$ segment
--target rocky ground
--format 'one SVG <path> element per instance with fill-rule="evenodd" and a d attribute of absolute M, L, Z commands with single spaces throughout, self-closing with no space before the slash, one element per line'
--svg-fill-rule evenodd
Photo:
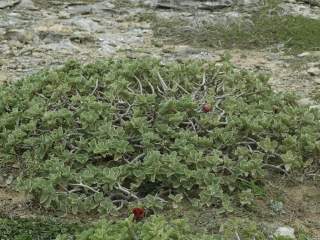
<path fill-rule="evenodd" d="M 44 1 L 36 0 L 0 0 L 0 81 L 13 81 L 43 68 L 60 65 L 68 59 L 77 59 L 85 62 L 94 61 L 100 58 L 126 56 L 132 57 L 147 56 L 161 57 L 167 59 L 202 58 L 217 61 L 224 50 L 201 49 L 183 45 L 175 45 L 155 44 L 151 24 L 147 17 L 151 13 L 163 18 L 184 17 L 199 22 L 205 19 L 209 19 L 213 22 L 221 23 L 235 21 L 243 16 L 247 15 L 261 3 L 257 0 L 244 0 L 238 1 L 226 0 L 210 1 L 188 0 L 184 1 L 146 0 L 142 1 L 134 0 L 102 0 L 98 1 L 88 0 L 71 1 L 53 0 Z M 267 50 L 256 50 L 252 51 L 240 50 L 230 50 L 233 61 L 239 66 L 259 70 L 263 70 L 272 73 L 272 84 L 276 86 L 276 89 L 293 90 L 306 96 L 316 84 L 320 84 L 320 75 L 319 64 L 320 52 L 313 52 L 303 53 L 298 56 L 285 56 L 281 50 L 275 53 Z M 294 15 L 301 15 L 312 18 L 320 18 L 319 2 L 315 1 L 311 4 L 299 3 L 294 0 L 282 3 L 283 11 Z"/>
<path fill-rule="evenodd" d="M 239 19 L 243 16 L 250 14 L 261 2 L 257 0 L 227 0 L 209 1 L 191 0 L 187 1 L 117 0 L 46 0 L 0 0 L 0 82 L 14 81 L 46 67 L 57 67 L 69 59 L 76 59 L 82 62 L 90 62 L 109 57 L 131 57 L 152 56 L 168 60 L 177 59 L 205 59 L 215 61 L 219 61 L 226 50 L 218 50 L 207 48 L 196 48 L 186 45 L 162 43 L 155 39 L 148 15 L 153 14 L 162 18 L 170 18 L 178 16 L 199 21 L 206 19 L 220 23 L 225 23 Z M 316 105 L 309 97 L 315 87 L 320 84 L 320 51 L 303 52 L 296 55 L 288 55 L 279 47 L 279 51 L 271 51 L 267 49 L 253 50 L 229 49 L 232 61 L 237 66 L 258 71 L 266 72 L 271 74 L 270 82 L 276 91 L 294 91 L 302 96 L 301 104 L 307 104 Z M 319 194 L 313 186 L 305 186 L 302 192 L 293 187 L 288 188 L 288 209 L 289 215 L 280 221 L 287 223 L 301 221 L 306 225 L 310 224 L 311 228 L 318 228 L 314 232 L 320 235 L 319 217 L 320 209 L 317 201 Z M 288 0 L 281 4 L 284 14 L 301 15 L 309 18 L 320 19 L 320 1 L 314 0 L 307 3 Z M 1 189 L 2 185 L 10 184 L 10 178 L 5 178 L 4 182 L 0 182 L 0 205 L 8 207 L 8 202 L 15 202 L 20 209 L 24 198 L 19 195 L 13 196 Z M 305 199 L 309 197 L 311 201 L 306 206 Z M 299 215 L 289 216 L 291 213 Z"/>

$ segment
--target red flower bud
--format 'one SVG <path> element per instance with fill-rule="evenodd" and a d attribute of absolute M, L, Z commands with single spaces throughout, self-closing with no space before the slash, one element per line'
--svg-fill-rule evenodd
<path fill-rule="evenodd" d="M 144 218 L 144 216 L 145 212 L 143 208 L 134 208 L 133 207 L 132 212 L 134 216 L 135 221 L 136 220 L 140 220 Z"/>
<path fill-rule="evenodd" d="M 209 103 L 205 103 L 204 105 L 203 103 L 202 110 L 203 112 L 207 113 L 212 111 L 212 107 Z"/>

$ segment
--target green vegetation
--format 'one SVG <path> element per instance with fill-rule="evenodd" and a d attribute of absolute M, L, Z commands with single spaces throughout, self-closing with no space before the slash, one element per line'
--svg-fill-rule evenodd
<path fill-rule="evenodd" d="M 46 240 L 55 239 L 59 235 L 65 234 L 69 234 L 69 235 L 74 233 L 78 230 L 77 226 L 56 221 L 52 220 L 28 219 L 9 219 L 0 217 L 0 239 L 3 240 Z"/>
<path fill-rule="evenodd" d="M 186 240 L 190 239 L 209 240 L 219 239 L 205 234 L 196 234 L 191 232 L 189 227 L 184 221 L 180 220 L 168 221 L 161 217 L 157 217 L 153 216 L 144 222 L 136 223 L 130 218 L 125 220 L 119 221 L 115 224 L 111 222 L 102 221 L 97 225 L 88 230 L 84 231 L 77 236 L 76 240 L 102 240 L 106 239 L 115 240 L 133 240 L 137 239 L 146 240 L 152 239 L 157 240 L 161 240 L 182 239 Z"/>
<path fill-rule="evenodd" d="M 190 26 L 191 23 L 183 19 L 178 18 L 174 19 L 166 19 L 154 18 L 153 23 L 153 29 L 155 37 L 163 39 L 173 43 L 182 43 L 192 45 L 198 47 L 209 47 L 223 49 L 239 48 L 244 49 L 265 48 L 269 47 L 278 48 L 281 44 L 289 52 L 294 53 L 304 51 L 319 50 L 320 34 L 320 20 L 311 19 L 300 16 L 287 16 L 279 15 L 276 11 L 270 13 L 265 9 L 249 17 L 251 18 L 239 20 L 239 22 L 231 23 L 227 26 L 209 22 L 200 24 L 194 27 Z"/>
<path fill-rule="evenodd" d="M 269 235 L 263 228 L 254 222 L 247 219 L 231 219 L 221 226 L 220 234 L 213 234 L 202 230 L 194 231 L 188 223 L 183 219 L 168 220 L 161 216 L 152 216 L 140 222 L 135 222 L 131 216 L 123 220 L 111 221 L 101 220 L 95 223 L 79 224 L 63 222 L 51 219 L 42 220 L 38 219 L 14 219 L 0 218 L 0 239 L 3 240 L 91 240 L 138 240 L 170 240 L 174 239 L 179 240 L 191 240 L 195 239 L 204 240 L 226 240 L 233 239 L 238 236 L 241 239 L 248 239 L 267 240 Z M 298 240 L 310 240 L 312 239 L 302 232 L 298 232 L 297 237 Z M 279 238 L 272 238 L 275 240 L 283 240 L 288 238 Z"/>
<path fill-rule="evenodd" d="M 289 175 L 289 171 L 299 172 L 313 164 L 319 155 L 319 112 L 297 106 L 294 96 L 273 93 L 267 83 L 267 78 L 236 70 L 226 61 L 220 66 L 198 62 L 164 64 L 152 59 L 140 60 L 111 60 L 85 66 L 70 61 L 63 69 L 42 72 L 17 83 L 1 86 L 0 97 L 0 145 L 0 167 L 19 166 L 20 175 L 17 180 L 17 188 L 34 194 L 37 203 L 46 208 L 74 213 L 81 212 L 113 213 L 130 203 L 134 205 L 140 204 L 156 211 L 171 202 L 178 203 L 189 200 L 194 207 L 215 206 L 222 212 L 231 212 L 236 205 L 248 206 L 257 195 L 261 196 L 261 188 L 270 172 Z M 212 112 L 202 112 L 202 106 L 206 102 L 213 107 Z"/>
<path fill-rule="evenodd" d="M 255 237 L 260 240 L 267 239 L 265 234 L 251 221 L 236 221 L 227 223 L 226 229 L 223 229 L 223 234 L 218 236 L 206 233 L 195 233 L 187 222 L 181 219 L 172 220 L 168 220 L 160 216 L 153 216 L 141 222 L 135 222 L 132 217 L 117 221 L 110 221 L 102 220 L 95 223 L 82 226 L 68 223 L 64 224 L 55 220 L 25 219 L 0 219 L 0 240 L 49 240 L 53 239 L 60 240 L 69 240 L 73 239 L 78 240 L 119 240 L 133 240 L 137 239 L 146 240 L 148 239 L 161 240 L 181 239 L 186 240 L 190 239 L 209 240 L 232 239 L 236 233 L 245 238 Z"/>
<path fill-rule="evenodd" d="M 182 206 L 200 210 L 209 207 L 215 208 L 218 215 L 229 213 L 240 207 L 250 208 L 256 197 L 266 197 L 264 186 L 270 175 L 292 176 L 301 174 L 310 167 L 318 167 L 320 116 L 319 111 L 298 106 L 293 95 L 274 93 L 267 83 L 267 77 L 235 69 L 226 59 L 218 64 L 203 62 L 162 63 L 154 59 L 144 59 L 134 60 L 124 59 L 120 60 L 108 60 L 84 66 L 72 61 L 60 69 L 43 71 L 16 83 L 0 85 L 0 169 L 14 169 L 20 173 L 15 180 L 17 189 L 34 194 L 34 203 L 44 209 L 72 214 L 108 213 L 119 218 L 124 212 L 119 210 L 140 206 L 146 209 L 149 215 L 158 215 L 161 209 Z M 158 239 L 220 239 L 216 236 L 196 233 L 178 222 L 151 216 L 138 223 L 133 223 L 131 218 L 111 224 L 106 222 L 92 226 L 81 234 L 59 225 L 51 231 L 46 231 L 47 223 L 41 224 L 40 239 L 49 239 L 60 234 L 59 239 L 69 239 L 76 234 L 77 239 L 102 239 L 106 235 L 118 239 L 151 239 L 150 234 L 158 231 L 164 233 Z M 8 220 L 1 220 L 5 240 L 16 231 L 19 240 L 32 238 L 40 225 L 24 222 L 12 223 Z M 263 231 L 251 222 L 236 222 L 226 222 L 223 233 L 226 239 L 237 231 L 239 235 L 265 239 Z M 131 238 L 127 235 L 134 234 L 139 238 Z"/>

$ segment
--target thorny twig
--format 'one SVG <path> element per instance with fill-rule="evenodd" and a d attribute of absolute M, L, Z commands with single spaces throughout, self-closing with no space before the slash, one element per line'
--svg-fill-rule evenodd
<path fill-rule="evenodd" d="M 116 210 L 119 210 L 123 208 L 125 202 L 126 203 L 128 202 L 125 200 L 113 200 L 112 203 L 116 205 L 118 203 L 120 203 L 119 207 L 116 208 Z"/>
<path fill-rule="evenodd" d="M 95 86 L 94 90 L 92 91 L 90 95 L 94 95 L 94 94 L 98 88 L 99 82 L 99 80 L 97 80 Z"/>
<path fill-rule="evenodd" d="M 192 98 L 195 99 L 195 98 L 199 92 L 200 92 L 203 87 L 204 89 L 204 94 L 202 96 L 202 100 L 205 97 L 207 92 L 205 91 L 207 91 L 206 82 L 207 82 L 206 79 L 206 75 L 204 71 L 202 79 L 202 83 L 200 84 L 198 89 L 192 94 Z"/>
<path fill-rule="evenodd" d="M 203 87 L 205 92 L 205 95 L 207 90 L 206 81 L 207 83 L 206 78 L 206 72 L 203 73 L 203 74 L 201 86 L 199 87 Z"/>
<path fill-rule="evenodd" d="M 176 84 L 180 90 L 181 89 L 184 93 L 189 94 L 191 94 L 189 92 L 178 83 L 176 81 Z"/>
<path fill-rule="evenodd" d="M 238 233 L 236 232 L 235 231 L 236 239 L 237 240 L 241 240 L 241 239 Z"/>
<path fill-rule="evenodd" d="M 260 151 L 256 150 L 253 151 L 250 145 L 250 144 L 254 144 L 258 147 L 265 153 L 269 153 L 267 150 L 266 150 L 261 146 L 260 146 L 256 140 L 249 137 L 245 137 L 251 142 L 247 142 L 248 146 L 250 146 L 249 150 L 252 152 L 258 152 L 262 153 Z M 274 165 L 266 163 L 261 166 L 263 167 L 267 167 L 275 169 L 283 173 L 287 176 L 289 176 L 289 174 L 286 170 L 279 166 Z M 271 154 L 280 158 L 282 156 L 276 153 L 270 153 Z"/>
<path fill-rule="evenodd" d="M 283 173 L 288 176 L 289 176 L 289 173 L 285 170 L 279 166 L 274 165 L 270 164 L 263 164 L 262 167 L 267 167 L 275 169 Z"/>
<path fill-rule="evenodd" d="M 40 93 L 36 93 L 36 95 L 46 99 L 49 99 L 47 97 Z"/>
<path fill-rule="evenodd" d="M 163 91 L 157 86 L 157 89 L 159 93 L 162 97 L 165 97 L 165 95 Z"/>
<path fill-rule="evenodd" d="M 215 105 L 215 108 L 219 110 L 220 111 L 219 118 L 219 122 L 225 115 L 225 110 L 224 110 L 219 107 L 217 106 L 219 105 Z"/>
<path fill-rule="evenodd" d="M 132 106 L 133 105 L 128 103 L 129 106 L 128 107 L 124 113 L 118 115 L 121 117 L 121 118 L 127 115 L 128 115 L 128 114 L 130 111 L 132 107 Z"/>
<path fill-rule="evenodd" d="M 100 192 L 91 187 L 82 183 L 77 183 L 79 184 L 69 184 L 72 186 L 82 187 L 90 190 L 96 193 L 98 193 Z"/>
<path fill-rule="evenodd" d="M 255 146 L 257 146 L 265 153 L 269 153 L 269 154 L 277 157 L 281 159 L 282 158 L 280 154 L 274 153 L 269 151 L 265 149 L 254 139 L 249 137 L 244 137 L 250 141 L 253 141 L 251 142 L 257 145 Z"/>
<path fill-rule="evenodd" d="M 219 66 L 217 69 L 217 70 L 214 75 L 213 74 L 212 80 L 215 80 L 218 75 L 219 75 L 220 71 L 222 68 L 222 66 Z"/>
<path fill-rule="evenodd" d="M 215 109 L 219 110 L 220 112 L 219 117 L 218 121 L 219 119 L 219 123 L 223 117 L 224 118 L 224 122 L 222 122 L 220 123 L 227 124 L 228 124 L 228 119 L 226 115 L 225 110 L 223 110 L 223 109 L 219 107 L 219 105 L 222 101 L 222 99 L 218 99 L 216 103 L 215 104 Z"/>
<path fill-rule="evenodd" d="M 184 124 L 191 125 L 192 128 L 196 133 L 197 131 L 196 127 L 192 120 L 190 120 L 186 122 L 183 122 Z"/>
<path fill-rule="evenodd" d="M 131 164 L 137 161 L 145 156 L 145 153 L 142 153 L 138 155 L 131 161 L 130 160 L 130 164 Z"/>
<path fill-rule="evenodd" d="M 313 177 L 314 178 L 319 177 L 320 179 L 320 174 L 312 173 L 308 173 L 304 175 L 308 177 Z"/>
<path fill-rule="evenodd" d="M 118 190 L 119 190 L 124 193 L 136 199 L 137 201 L 139 198 L 139 197 L 129 191 L 130 190 L 122 186 L 121 186 L 118 182 L 117 187 L 114 187 Z"/>
<path fill-rule="evenodd" d="M 157 74 L 158 76 L 163 89 L 165 92 L 169 89 L 162 77 L 158 71 Z"/>
<path fill-rule="evenodd" d="M 225 95 L 220 95 L 215 97 L 216 100 L 224 99 L 229 96 L 232 96 L 232 94 L 223 94 Z"/>
<path fill-rule="evenodd" d="M 127 88 L 129 92 L 135 95 L 138 93 L 134 93 L 136 92 L 128 86 Z"/>
<path fill-rule="evenodd" d="M 136 76 L 134 76 L 137 81 L 139 85 L 140 90 L 140 94 L 143 94 L 143 89 L 140 79 Z"/>
<path fill-rule="evenodd" d="M 151 89 L 153 95 L 154 93 L 155 95 L 155 91 L 153 86 L 148 80 L 147 82 Z"/>
<path fill-rule="evenodd" d="M 165 203 L 169 202 L 160 197 L 156 195 L 155 198 L 159 200 L 159 201 L 163 203 Z"/>
<path fill-rule="evenodd" d="M 261 90 L 260 91 L 250 92 L 249 93 L 245 92 L 240 94 L 234 97 L 236 98 L 236 99 L 241 97 L 244 96 L 248 96 L 258 94 L 266 91 Z"/>

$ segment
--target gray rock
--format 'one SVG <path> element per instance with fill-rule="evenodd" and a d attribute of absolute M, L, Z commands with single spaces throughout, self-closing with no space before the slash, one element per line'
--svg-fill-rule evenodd
<path fill-rule="evenodd" d="M 316 109 L 320 110 L 320 105 L 314 105 L 309 107 L 311 108 L 309 109 Z"/>
<path fill-rule="evenodd" d="M 256 6 L 260 4 L 262 2 L 259 0 L 240 0 L 236 3 L 239 5 L 246 6 L 250 6 L 254 5 Z"/>
<path fill-rule="evenodd" d="M 70 14 L 77 15 L 87 15 L 93 13 L 93 9 L 92 5 L 77 5 L 75 6 L 69 6 L 67 10 Z"/>
<path fill-rule="evenodd" d="M 313 80 L 315 82 L 313 83 L 320 84 L 320 77 L 317 78 Z"/>
<path fill-rule="evenodd" d="M 96 22 L 91 19 L 84 18 L 78 17 L 76 17 L 72 19 L 71 18 L 70 23 L 75 26 L 76 26 L 80 29 L 89 32 L 97 32 L 102 30 L 102 26 L 101 26 Z"/>
<path fill-rule="evenodd" d="M 285 226 L 286 227 L 278 227 L 274 234 L 275 237 L 283 237 L 291 239 L 296 239 L 294 234 L 295 230 L 293 228 Z"/>
<path fill-rule="evenodd" d="M 4 176 L 0 175 L 0 187 L 5 187 L 5 180 Z M 0 82 L 1 84 L 1 80 Z"/>
<path fill-rule="evenodd" d="M 11 40 L 7 42 L 9 43 L 8 44 L 11 49 L 11 50 L 15 51 L 15 50 L 23 48 L 24 44 L 19 41 L 15 40 Z M 17 53 L 14 53 L 15 56 L 18 56 Z"/>
<path fill-rule="evenodd" d="M 309 5 L 314 6 L 320 7 L 320 0 L 303 0 L 303 2 Z"/>
<path fill-rule="evenodd" d="M 14 177 L 11 175 L 9 175 L 7 179 L 5 181 L 5 185 L 11 185 L 12 181 L 13 183 Z"/>
<path fill-rule="evenodd" d="M 61 11 L 58 13 L 58 17 L 61 19 L 69 19 L 70 17 L 70 13 L 69 13 L 65 11 Z"/>
<path fill-rule="evenodd" d="M 8 77 L 7 73 L 3 71 L 0 71 L 0 84 L 7 81 Z"/>
<path fill-rule="evenodd" d="M 157 3 L 157 1 L 155 0 L 141 0 L 141 4 L 148 7 L 155 7 Z"/>
<path fill-rule="evenodd" d="M 310 74 L 312 76 L 316 76 L 320 75 L 320 68 L 316 67 L 312 67 L 307 70 L 308 74 Z"/>
<path fill-rule="evenodd" d="M 109 43 L 103 42 L 105 43 L 101 44 L 101 48 L 99 50 L 100 53 L 105 56 L 109 56 L 114 54 L 116 53 L 116 49 L 115 47 L 108 44 Z"/>
<path fill-rule="evenodd" d="M 75 46 L 70 40 L 66 39 L 56 43 L 51 43 L 44 45 L 40 46 L 40 48 L 47 50 L 59 51 L 65 53 L 70 53 L 74 51 L 78 51 L 78 47 Z"/>
<path fill-rule="evenodd" d="M 28 43 L 32 41 L 33 37 L 33 36 L 32 32 L 27 30 L 21 29 L 8 29 L 4 35 L 5 40 L 18 41 L 22 43 Z"/>
<path fill-rule="evenodd" d="M 34 29 L 35 31 L 38 35 L 40 39 L 47 43 L 54 42 L 58 42 L 67 37 L 71 35 L 72 35 L 73 31 L 72 27 L 71 27 L 67 25 L 59 24 L 56 24 L 47 26 L 46 25 L 37 27 Z"/>
<path fill-rule="evenodd" d="M 0 28 L 0 40 L 4 39 L 5 38 L 6 30 L 5 28 Z"/>
<path fill-rule="evenodd" d="M 34 4 L 32 0 L 21 0 L 21 2 L 17 5 L 16 9 L 19 10 L 29 10 L 34 11 L 39 9 L 34 5 Z"/>
<path fill-rule="evenodd" d="M 302 98 L 297 101 L 298 105 L 303 106 L 308 106 L 313 105 L 315 104 L 314 100 L 313 100 L 309 98 Z"/>
<path fill-rule="evenodd" d="M 320 61 L 318 62 L 311 62 L 307 64 L 307 67 L 311 68 L 314 67 L 320 67 Z"/>
<path fill-rule="evenodd" d="M 218 1 L 208 1 L 201 4 L 198 8 L 198 9 L 205 10 L 214 11 L 212 10 L 217 10 L 225 8 L 230 7 L 232 6 L 233 2 L 228 0 L 222 0 Z"/>
<path fill-rule="evenodd" d="M 203 10 L 207 10 L 211 11 L 221 9 L 232 6 L 234 2 L 232 1 L 234 0 L 221 0 L 211 1 L 183 0 L 157 0 L 153 1 L 144 1 L 146 5 L 152 5 L 153 7 L 165 9 L 178 9 L 176 10 L 191 8 Z"/>
<path fill-rule="evenodd" d="M 3 56 L 10 55 L 11 53 L 10 46 L 7 44 L 0 44 L 0 48 L 1 56 Z"/>
<path fill-rule="evenodd" d="M 96 39 L 94 34 L 91 34 L 87 32 L 82 32 L 76 31 L 78 32 L 74 32 L 69 38 L 72 42 L 75 42 L 81 44 L 90 43 L 95 42 Z"/>
<path fill-rule="evenodd" d="M 300 58 L 311 56 L 311 53 L 309 52 L 304 52 L 298 55 L 296 56 Z"/>
<path fill-rule="evenodd" d="M 20 3 L 21 0 L 1 0 L 0 3 L 0 9 L 9 8 L 9 7 L 13 7 Z"/>
<path fill-rule="evenodd" d="M 310 4 L 309 6 L 300 4 L 292 3 L 282 3 L 278 6 L 282 9 L 283 13 L 284 14 L 307 17 L 308 18 L 316 19 L 320 19 L 320 16 L 319 11 L 314 8 L 310 8 Z"/>
<path fill-rule="evenodd" d="M 116 12 L 115 7 L 116 6 L 112 3 L 107 1 L 101 1 L 103 2 L 98 2 L 93 5 L 93 10 L 95 13 L 102 12 L 107 12 L 109 11 L 114 13 Z"/>

